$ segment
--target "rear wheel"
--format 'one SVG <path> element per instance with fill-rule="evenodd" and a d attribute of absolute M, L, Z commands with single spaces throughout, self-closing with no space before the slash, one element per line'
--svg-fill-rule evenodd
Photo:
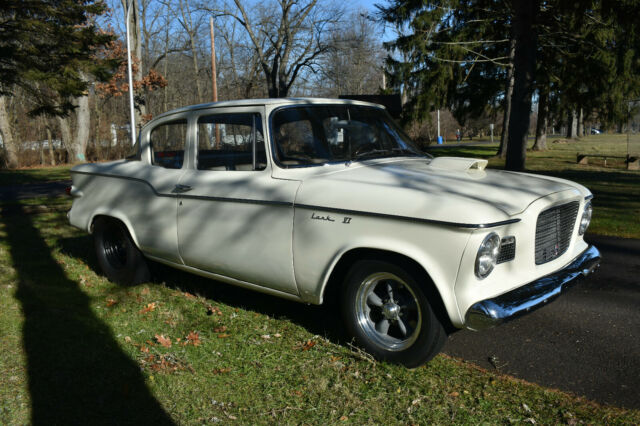
<path fill-rule="evenodd" d="M 94 244 L 97 258 L 102 270 L 110 281 L 123 285 L 135 285 L 149 280 L 150 276 L 149 269 L 145 259 L 143 255 L 134 243 L 125 226 L 117 220 L 105 218 L 98 218 L 94 224 Z"/>
<path fill-rule="evenodd" d="M 419 366 L 427 362 L 439 352 L 446 339 L 446 331 L 436 316 L 422 288 L 418 274 L 410 273 L 392 263 L 376 260 L 360 260 L 351 267 L 345 278 L 341 306 L 346 328 L 359 345 L 379 359 L 402 364 L 411 368 Z"/>

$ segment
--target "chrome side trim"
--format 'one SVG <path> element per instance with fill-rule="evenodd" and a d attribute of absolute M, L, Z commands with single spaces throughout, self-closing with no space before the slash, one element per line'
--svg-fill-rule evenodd
<path fill-rule="evenodd" d="M 294 207 L 307 210 L 311 210 L 331 212 L 350 215 L 357 215 L 373 217 L 386 218 L 413 222 L 418 223 L 435 224 L 454 227 L 476 229 L 480 229 L 491 228 L 516 223 L 522 221 L 519 218 L 483 224 L 460 223 L 404 216 L 380 213 L 362 211 L 319 206 L 300 204 L 295 204 Z"/>
<path fill-rule="evenodd" d="M 589 246 L 584 252 L 563 268 L 551 274 L 496 297 L 477 302 L 468 309 L 465 315 L 465 327 L 471 330 L 479 330 L 496 326 L 541 307 L 558 296 L 576 282 L 578 278 L 591 274 L 599 265 L 601 258 L 600 253 L 595 246 Z"/>
<path fill-rule="evenodd" d="M 293 207 L 293 203 L 288 201 L 266 200 L 251 199 L 233 198 L 225 197 L 205 196 L 189 195 L 174 188 L 171 193 L 160 193 L 147 181 L 143 179 L 132 177 L 102 173 L 92 173 L 88 172 L 72 171 L 71 173 L 100 176 L 133 181 L 142 183 L 150 187 L 154 194 L 159 197 L 177 198 L 186 199 L 199 199 L 213 201 L 229 202 L 251 204 L 274 205 L 289 207 Z"/>

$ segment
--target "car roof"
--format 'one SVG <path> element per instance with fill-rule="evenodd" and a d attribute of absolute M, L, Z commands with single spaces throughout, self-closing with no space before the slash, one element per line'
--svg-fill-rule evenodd
<path fill-rule="evenodd" d="M 154 117 L 154 120 L 163 117 L 175 114 L 209 108 L 252 106 L 306 105 L 329 104 L 337 104 L 358 105 L 382 108 L 385 107 L 378 104 L 362 101 L 346 99 L 328 98 L 293 97 L 291 98 L 271 98 L 253 99 L 233 100 L 213 102 L 187 106 L 171 110 Z"/>

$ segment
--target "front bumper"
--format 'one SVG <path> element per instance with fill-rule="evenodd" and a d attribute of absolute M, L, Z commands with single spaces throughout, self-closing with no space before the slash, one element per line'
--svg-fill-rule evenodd
<path fill-rule="evenodd" d="M 563 268 L 551 274 L 496 297 L 475 303 L 467 311 L 465 317 L 465 327 L 472 330 L 478 330 L 493 327 L 536 309 L 557 297 L 579 278 L 590 274 L 600 263 L 600 253 L 595 246 L 590 246 L 584 252 Z"/>

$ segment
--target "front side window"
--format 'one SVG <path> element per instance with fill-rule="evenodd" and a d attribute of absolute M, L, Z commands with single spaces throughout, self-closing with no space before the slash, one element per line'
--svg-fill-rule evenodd
<path fill-rule="evenodd" d="M 277 163 L 283 167 L 311 166 L 334 162 L 344 162 L 395 156 L 421 156 L 425 155 L 419 150 L 393 121 L 384 110 L 371 107 L 348 105 L 323 105 L 286 108 L 278 110 L 272 116 L 272 127 L 274 143 L 274 153 Z"/>
<path fill-rule="evenodd" d="M 261 118 L 260 114 L 248 113 L 238 113 L 234 114 L 221 114 L 202 116 L 198 119 L 198 143 L 197 166 L 199 170 L 226 171 L 241 171 L 264 170 L 267 164 Z"/>
<path fill-rule="evenodd" d="M 152 155 L 152 164 L 166 168 L 177 169 L 182 168 L 186 141 L 187 125 L 187 120 L 178 120 L 173 122 L 164 123 L 152 129 L 150 136 L 150 144 Z"/>

